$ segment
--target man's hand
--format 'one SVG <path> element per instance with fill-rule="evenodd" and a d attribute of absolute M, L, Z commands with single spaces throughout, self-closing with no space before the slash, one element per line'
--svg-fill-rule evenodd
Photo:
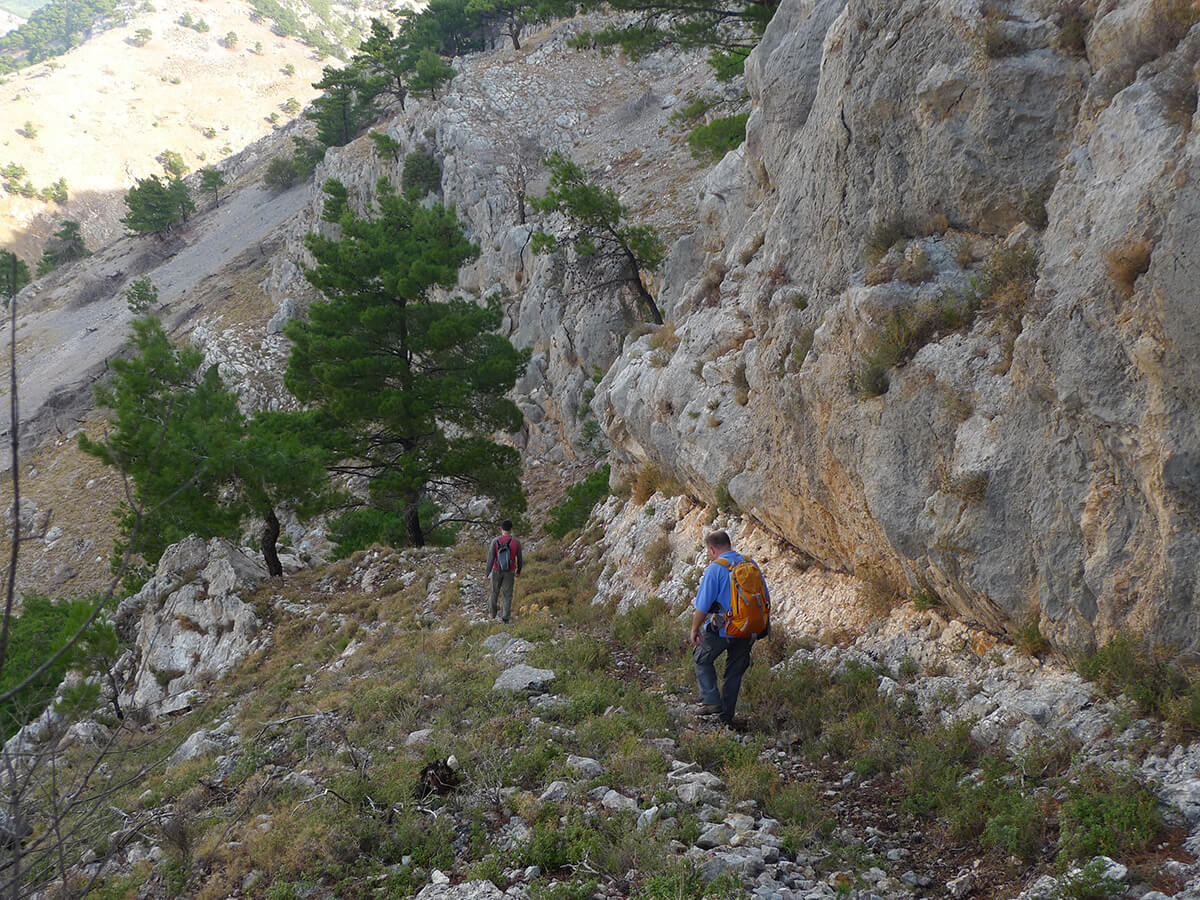
<path fill-rule="evenodd" d="M 699 631 L 695 629 L 693 629 L 690 634 L 690 643 L 694 646 L 698 646 L 701 642 L 701 635 Z"/>

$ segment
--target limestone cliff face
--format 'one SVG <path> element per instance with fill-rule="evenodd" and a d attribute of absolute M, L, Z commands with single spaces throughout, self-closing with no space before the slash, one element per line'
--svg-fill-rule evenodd
<path fill-rule="evenodd" d="M 828 567 L 934 590 L 964 613 L 1002 629 L 1035 620 L 1062 647 L 1083 647 L 1128 627 L 1183 648 L 1195 646 L 1200 568 L 1200 351 L 1197 210 L 1194 66 L 1200 56 L 1200 28 L 1179 36 L 1160 3 L 1101 3 L 1088 25 L 1086 57 L 1063 51 L 1056 4 L 1027 2 L 988 20 L 975 2 L 867 3 L 856 0 L 786 0 L 746 68 L 753 106 L 746 143 L 710 173 L 700 208 L 700 230 L 676 256 L 661 304 L 671 312 L 680 343 L 664 366 L 643 341 L 631 343 L 609 370 L 594 406 L 630 466 L 650 461 L 711 500 L 723 486 L 744 511 Z M 1030 244 L 1038 256 L 1036 288 L 1008 331 L 986 307 L 973 325 L 925 344 L 906 365 L 890 370 L 890 387 L 881 397 L 859 397 L 850 388 L 854 374 L 895 311 L 963 289 L 988 241 Z M 934 278 L 923 285 L 865 276 L 863 250 L 879 223 L 904 219 Z"/>
<path fill-rule="evenodd" d="M 282 322 L 314 298 L 302 275 L 305 233 L 336 228 L 320 219 L 323 180 L 337 177 L 362 209 L 382 176 L 400 184 L 404 154 L 422 148 L 442 164 L 441 201 L 454 205 L 482 253 L 463 273 L 459 289 L 478 299 L 500 297 L 507 332 L 532 358 L 515 394 L 527 423 L 512 439 L 531 460 L 563 471 L 593 464 L 607 441 L 618 479 L 653 464 L 705 502 L 728 496 L 761 527 L 832 570 L 935 592 L 969 618 L 1002 630 L 1035 620 L 1061 648 L 1084 647 L 1126 627 L 1195 650 L 1200 568 L 1200 295 L 1195 77 L 1200 31 L 1179 18 L 1188 5 L 1155 0 L 1105 0 L 1070 11 L 1049 0 L 1017 0 L 1003 13 L 975 0 L 785 0 L 745 69 L 751 114 L 745 144 L 709 169 L 692 160 L 670 112 L 693 94 L 723 92 L 735 113 L 742 85 L 718 86 L 702 58 L 664 54 L 635 63 L 566 49 L 579 21 L 561 22 L 531 36 L 521 51 L 501 50 L 456 61 L 461 73 L 438 99 L 422 99 L 375 126 L 402 146 L 394 159 L 366 137 L 328 153 L 312 188 L 269 195 L 250 183 L 209 213 L 192 244 L 153 270 L 165 303 L 182 324 L 202 310 L 204 327 L 193 334 L 217 363 L 263 387 L 240 390 L 248 405 L 271 405 L 283 358 Z M 534 225 L 565 234 L 563 221 L 521 222 L 515 183 L 536 195 L 545 184 L 537 159 L 554 149 L 569 153 L 673 243 L 667 265 L 649 281 L 669 326 L 653 335 L 615 272 L 569 253 L 535 257 L 529 246 Z M 997 251 L 1026 246 L 1037 265 L 1029 295 L 987 300 L 973 321 L 929 335 L 888 371 L 886 393 L 854 392 L 851 383 L 897 313 L 912 316 L 970 291 Z M 279 311 L 265 328 L 218 323 L 219 301 L 198 287 L 248 245 L 259 250 L 239 258 Z M 127 262 L 126 241 L 44 283 L 55 289 L 102 264 L 113 286 L 79 301 L 114 345 L 125 317 L 119 282 L 150 264 Z M 868 268 L 863 253 L 890 222 L 902 222 L 909 239 Z M 237 326 L 245 353 L 224 346 Z M 67 296 L 49 312 L 66 317 Z"/>

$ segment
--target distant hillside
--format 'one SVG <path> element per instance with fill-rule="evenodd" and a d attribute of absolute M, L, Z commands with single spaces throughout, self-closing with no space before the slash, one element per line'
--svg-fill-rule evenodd
<path fill-rule="evenodd" d="M 318 92 L 311 87 L 331 60 L 304 38 L 319 33 L 327 40 L 354 46 L 373 15 L 383 14 L 387 3 L 333 4 L 323 18 L 303 7 L 304 36 L 285 33 L 272 19 L 234 0 L 183 1 L 154 11 L 139 11 L 125 23 L 100 31 L 64 54 L 4 77 L 5 92 L 0 99 L 0 170 L 20 175 L 0 181 L 0 245 L 12 248 L 32 266 L 47 235 L 65 218 L 81 221 L 88 246 L 94 248 L 122 232 L 123 197 L 135 179 L 163 171 L 155 158 L 168 149 L 181 153 L 191 170 L 211 165 L 289 121 Z M 63 204 L 41 200 L 41 191 L 62 179 L 66 180 L 68 200 Z"/>
<path fill-rule="evenodd" d="M 6 12 L 24 18 L 28 18 L 31 13 L 39 8 L 46 5 L 49 0 L 3 0 L 0 4 L 0 11 Z"/>
<path fill-rule="evenodd" d="M 26 20 L 22 17 L 4 10 L 0 10 L 0 35 L 4 35 L 17 28 Z"/>

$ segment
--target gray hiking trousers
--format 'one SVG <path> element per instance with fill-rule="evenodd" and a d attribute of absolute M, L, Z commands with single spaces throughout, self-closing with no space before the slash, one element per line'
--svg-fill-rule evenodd
<path fill-rule="evenodd" d="M 497 615 L 498 602 L 502 592 L 503 600 L 501 615 L 501 620 L 507 623 L 510 619 L 514 589 L 515 575 L 514 571 L 504 571 L 493 569 L 490 576 L 491 582 L 491 588 L 489 606 L 489 616 L 493 618 Z"/>

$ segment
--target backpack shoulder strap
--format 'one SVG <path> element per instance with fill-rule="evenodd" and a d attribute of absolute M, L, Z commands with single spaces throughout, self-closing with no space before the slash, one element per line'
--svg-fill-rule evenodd
<path fill-rule="evenodd" d="M 728 560 L 723 557 L 719 557 L 714 561 L 718 564 L 722 565 L 725 569 L 730 570 L 732 569 L 732 563 Z"/>

